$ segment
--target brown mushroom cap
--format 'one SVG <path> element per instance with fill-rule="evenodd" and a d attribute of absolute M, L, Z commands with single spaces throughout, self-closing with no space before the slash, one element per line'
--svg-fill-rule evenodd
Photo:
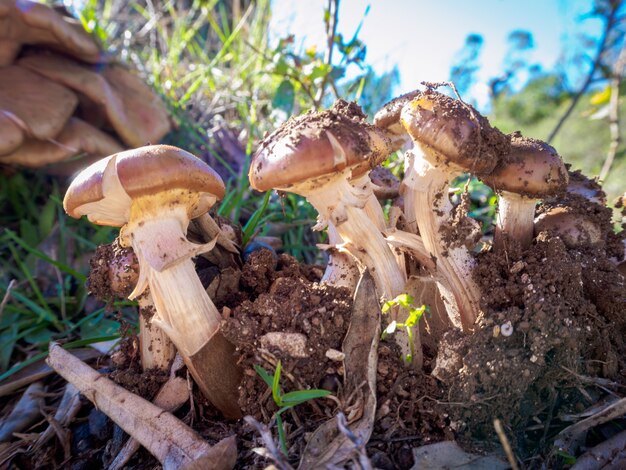
<path fill-rule="evenodd" d="M 501 190 L 523 195 L 533 199 L 553 195 L 565 189 L 568 183 L 568 173 L 562 160 L 554 148 L 542 141 L 525 137 L 518 133 L 511 135 L 511 150 L 508 156 L 504 158 L 492 173 L 482 179 L 496 191 Z"/>
<path fill-rule="evenodd" d="M 415 98 L 421 93 L 419 90 L 415 90 L 395 98 L 387 103 L 375 114 L 373 121 L 374 125 L 386 130 L 391 133 L 397 135 L 406 133 L 406 130 L 401 122 L 401 112 L 403 107 Z"/>
<path fill-rule="evenodd" d="M 144 83 L 137 77 L 122 67 L 113 65 L 90 68 L 71 59 L 59 55 L 49 54 L 35 54 L 19 60 L 20 65 L 83 94 L 103 108 L 111 124 L 125 143 L 132 146 L 140 146 L 152 142 L 157 142 L 171 129 L 166 107 L 160 98 Z"/>
<path fill-rule="evenodd" d="M 24 139 L 24 133 L 20 126 L 16 123 L 11 114 L 1 109 L 0 110 L 0 156 L 10 153 L 21 145 Z"/>
<path fill-rule="evenodd" d="M 60 134 L 53 139 L 43 141 L 34 139 L 29 139 L 12 153 L 0 156 L 0 163 L 16 164 L 33 168 L 38 168 L 48 164 L 59 162 L 84 153 L 101 157 L 114 153 L 122 151 L 123 147 L 114 138 L 103 132 L 76 118 L 70 118 Z"/>
<path fill-rule="evenodd" d="M 469 105 L 432 90 L 417 92 L 413 100 L 401 108 L 401 120 L 413 140 L 421 144 L 426 157 L 433 165 L 440 166 L 449 165 L 458 171 L 486 174 L 491 172 L 499 161 L 500 155 L 507 154 L 510 146 L 510 138 L 491 126 L 488 120 Z"/>
<path fill-rule="evenodd" d="M 0 68 L 0 110 L 9 111 L 14 119 L 16 118 L 23 122 L 24 126 L 33 137 L 42 140 L 53 138 L 59 134 L 72 114 L 78 102 L 76 95 L 70 90 L 63 86 L 19 66 L 8 66 Z"/>
<path fill-rule="evenodd" d="M 167 190 L 178 189 L 214 196 L 218 199 L 223 198 L 225 190 L 223 182 L 217 173 L 205 163 L 184 150 L 169 145 L 153 145 L 117 153 L 95 163 L 81 172 L 68 188 L 64 200 L 65 211 L 75 219 L 94 211 L 100 211 L 95 220 L 91 220 L 102 225 L 121 226 L 127 222 L 132 198 L 156 194 Z M 122 202 L 109 207 L 109 197 L 113 197 L 112 192 L 122 190 Z M 209 209 L 206 205 L 200 204 L 191 216 L 195 217 Z"/>
<path fill-rule="evenodd" d="M 12 42 L 11 48 L 24 44 L 44 44 L 49 47 L 71 55 L 86 62 L 95 63 L 102 59 L 102 54 L 97 44 L 89 35 L 78 21 L 60 14 L 50 7 L 46 5 L 26 0 L 0 0 L 0 39 Z"/>
<path fill-rule="evenodd" d="M 535 236 L 544 231 L 552 232 L 559 236 L 569 248 L 575 248 L 587 245 L 596 245 L 603 242 L 602 233 L 600 227 L 589 218 L 584 215 L 575 212 L 569 208 L 563 207 L 556 207 L 540 215 L 535 221 Z"/>
<path fill-rule="evenodd" d="M 310 179 L 329 175 L 347 168 L 361 166 L 368 169 L 374 167 L 386 158 L 391 151 L 390 142 L 381 130 L 367 123 L 360 107 L 354 103 L 338 100 L 331 109 L 320 112 L 310 112 L 289 120 L 278 129 L 263 140 L 252 159 L 249 176 L 251 186 L 256 190 L 265 191 L 276 188 L 286 188 Z"/>

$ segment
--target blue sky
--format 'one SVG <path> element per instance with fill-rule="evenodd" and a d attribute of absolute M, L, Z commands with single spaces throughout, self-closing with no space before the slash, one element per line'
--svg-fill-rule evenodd
<path fill-rule="evenodd" d="M 486 80 L 500 72 L 507 47 L 507 35 L 516 28 L 530 31 L 534 37 L 535 47 L 530 56 L 531 62 L 540 63 L 547 71 L 553 68 L 564 48 L 572 45 L 581 30 L 597 35 L 601 24 L 595 20 L 579 21 L 581 16 L 590 11 L 593 1 L 588 0 L 393 0 L 341 0 L 338 31 L 350 38 L 362 19 L 363 26 L 359 36 L 368 47 L 367 60 L 379 72 L 389 70 L 397 63 L 401 76 L 401 82 L 396 94 L 412 90 L 422 81 L 439 81 L 448 79 L 451 65 L 469 33 L 480 33 L 484 39 L 480 63 L 482 67 L 477 85 L 472 89 L 470 97 L 481 103 L 484 98 Z M 325 42 L 322 15 L 326 0 L 274 0 L 272 31 L 283 36 L 290 32 L 296 34 L 296 44 L 305 47 L 316 44 L 322 49 Z M 369 4 L 370 9 L 366 18 L 362 18 Z"/>

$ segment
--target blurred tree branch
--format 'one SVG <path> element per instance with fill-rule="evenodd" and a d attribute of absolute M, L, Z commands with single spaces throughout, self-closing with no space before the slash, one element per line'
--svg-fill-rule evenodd
<path fill-rule="evenodd" d="M 570 104 L 549 135 L 546 139 L 548 143 L 552 142 L 574 109 L 593 81 L 596 73 L 601 67 L 603 58 L 606 52 L 609 48 L 609 38 L 619 21 L 617 14 L 623 3 L 621 0 L 610 0 L 607 2 L 599 2 L 595 9 L 594 13 L 598 16 L 605 18 L 605 24 L 595 57 L 585 80 L 580 88 L 573 96 Z"/>
<path fill-rule="evenodd" d="M 611 137 L 611 141 L 607 155 L 598 178 L 602 181 L 606 179 L 617 153 L 619 147 L 622 141 L 620 129 L 619 103 L 620 95 L 620 86 L 622 79 L 624 69 L 626 65 L 626 46 L 622 46 L 617 62 L 616 61 L 611 79 L 610 88 L 611 92 L 609 106 L 609 126 Z"/>

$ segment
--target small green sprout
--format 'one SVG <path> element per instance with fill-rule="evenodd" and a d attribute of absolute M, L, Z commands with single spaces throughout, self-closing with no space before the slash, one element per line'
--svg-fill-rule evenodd
<path fill-rule="evenodd" d="M 272 396 L 275 403 L 280 409 L 274 415 L 278 431 L 279 440 L 282 451 L 287 457 L 288 453 L 282 418 L 281 416 L 283 412 L 298 405 L 314 399 L 328 396 L 331 392 L 327 390 L 315 389 L 308 390 L 294 391 L 283 394 L 280 388 L 280 379 L 282 367 L 281 362 L 278 361 L 273 377 L 262 367 L 258 365 L 254 365 L 255 370 L 272 391 Z"/>
<path fill-rule="evenodd" d="M 404 322 L 400 322 L 393 320 L 383 331 L 381 335 L 381 339 L 385 339 L 389 335 L 395 333 L 398 328 L 405 328 L 409 339 L 410 352 L 404 358 L 405 362 L 411 363 L 415 354 L 415 349 L 414 338 L 412 328 L 417 324 L 424 313 L 428 308 L 424 305 L 418 308 L 413 307 L 414 298 L 407 294 L 400 294 L 393 299 L 384 303 L 382 307 L 382 313 L 385 314 L 396 305 L 409 311 L 409 316 Z"/>

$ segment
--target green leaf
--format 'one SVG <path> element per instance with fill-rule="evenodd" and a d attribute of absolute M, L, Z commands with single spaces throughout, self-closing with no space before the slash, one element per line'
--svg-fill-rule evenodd
<path fill-rule="evenodd" d="M 322 398 L 327 396 L 331 394 L 329 390 L 314 389 L 312 390 L 304 390 L 289 392 L 283 395 L 282 396 L 282 402 L 286 405 L 295 406 L 313 399 Z"/>
<path fill-rule="evenodd" d="M 280 385 L 280 378 L 282 369 L 282 365 L 280 359 L 277 364 L 273 379 L 272 388 L 272 392 L 273 398 L 275 402 L 279 407 L 282 402 L 281 398 Z"/>
<path fill-rule="evenodd" d="M 245 246 L 250 240 L 253 236 L 255 232 L 257 226 L 260 220 L 268 206 L 271 195 L 271 191 L 267 191 L 264 197 L 260 207 L 254 212 L 248 221 L 245 225 L 243 229 L 243 245 Z"/>
<path fill-rule="evenodd" d="M 9 364 L 16 341 L 18 331 L 18 327 L 17 323 L 12 323 L 8 329 L 2 331 L 2 337 L 5 339 L 0 347 L 0 372 L 4 372 L 7 368 Z"/>
<path fill-rule="evenodd" d="M 82 337 L 87 337 L 108 336 L 113 334 L 120 329 L 120 324 L 116 321 L 98 316 L 97 316 L 81 324 L 80 331 Z"/>
<path fill-rule="evenodd" d="M 273 377 L 262 367 L 258 365 L 254 365 L 253 367 L 257 373 L 267 385 L 270 389 L 272 388 L 273 384 Z"/>
<path fill-rule="evenodd" d="M 51 199 L 42 207 L 39 219 L 39 235 L 42 240 L 49 235 L 52 229 L 54 224 L 56 211 L 57 207 L 56 203 Z"/>
<path fill-rule="evenodd" d="M 290 80 L 283 80 L 279 85 L 274 95 L 272 102 L 272 107 L 285 111 L 289 116 L 292 113 L 294 104 L 295 92 L 294 87 Z"/>

